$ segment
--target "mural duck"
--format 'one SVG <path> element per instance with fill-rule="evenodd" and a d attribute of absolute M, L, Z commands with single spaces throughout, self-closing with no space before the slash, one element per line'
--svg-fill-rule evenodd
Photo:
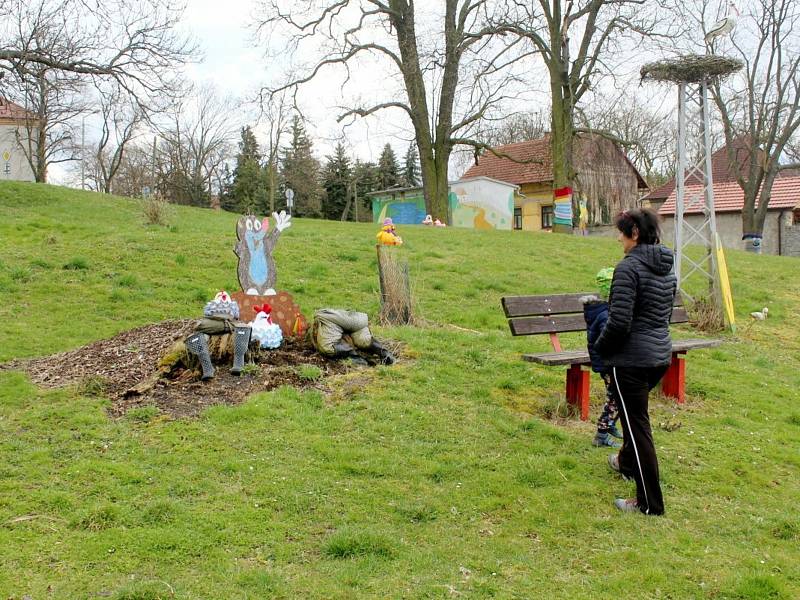
<path fill-rule="evenodd" d="M 396 229 L 390 217 L 383 220 L 383 226 L 376 236 L 380 245 L 397 246 L 404 244 L 402 238 L 396 233 Z"/>

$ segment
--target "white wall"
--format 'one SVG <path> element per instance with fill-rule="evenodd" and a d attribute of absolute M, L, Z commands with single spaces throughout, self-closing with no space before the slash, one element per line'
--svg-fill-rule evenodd
<path fill-rule="evenodd" d="M 501 182 L 482 178 L 453 182 L 450 187 L 450 192 L 457 197 L 458 205 L 453 209 L 452 224 L 457 227 L 461 227 L 481 229 L 496 229 L 511 230 L 513 223 L 514 190 L 515 186 Z"/>
<path fill-rule="evenodd" d="M 740 212 L 726 212 L 716 214 L 716 227 L 721 239 L 723 247 L 742 250 L 744 246 L 742 239 L 742 217 Z M 779 229 L 781 210 L 769 210 L 765 219 L 762 242 L 762 252 L 766 254 L 779 255 Z M 668 245 L 672 246 L 674 242 L 674 216 L 665 216 L 662 225 L 662 241 Z M 705 219 L 702 215 L 687 215 L 687 222 L 695 228 L 699 228 Z M 704 243 L 696 237 L 693 243 L 700 245 Z"/>
<path fill-rule="evenodd" d="M 15 125 L 0 123 L 0 180 L 10 180 L 33 181 L 35 180 L 34 174 L 22 150 L 17 141 L 16 134 L 18 127 Z M 27 133 L 25 127 L 19 127 L 20 134 L 24 140 Z"/>

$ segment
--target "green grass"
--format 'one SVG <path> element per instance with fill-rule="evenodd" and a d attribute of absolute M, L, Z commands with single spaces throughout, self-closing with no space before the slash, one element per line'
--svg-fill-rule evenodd
<path fill-rule="evenodd" d="M 486 232 L 401 226 L 421 327 L 374 328 L 380 336 L 404 343 L 403 361 L 336 379 L 332 397 L 286 388 L 254 396 L 240 406 L 213 406 L 195 420 L 169 420 L 146 406 L 115 420 L 107 417 L 102 379 L 58 390 L 38 390 L 20 373 L 0 371 L 0 597 L 153 599 L 160 598 L 797 598 L 800 594 L 797 500 L 800 495 L 800 409 L 796 403 L 800 384 L 800 261 L 730 252 L 728 258 L 741 333 L 720 348 L 693 352 L 687 361 L 688 399 L 682 408 L 656 397 L 651 411 L 668 513 L 661 518 L 617 514 L 610 502 L 633 488 L 608 473 L 604 451 L 591 447 L 592 423 L 542 417 L 559 414 L 563 372 L 521 362 L 522 351 L 545 351 L 548 339 L 512 339 L 498 303 L 501 295 L 592 289 L 595 271 L 619 259 L 615 241 L 530 233 Z M 137 202 L 48 186 L 0 182 L 0 361 L 64 351 L 148 322 L 196 316 L 218 289 L 237 290 L 234 215 L 175 206 L 169 227 L 145 225 Z M 373 226 L 297 219 L 277 244 L 278 287 L 292 292 L 308 317 L 323 306 L 354 308 L 376 315 L 379 301 Z M 767 304 L 771 318 L 751 325 L 746 314 Z M 584 344 L 579 334 L 562 339 L 566 347 Z M 317 379 L 318 371 L 300 366 L 301 377 Z M 592 383 L 596 412 L 602 385 Z M 677 335 L 697 335 L 683 326 Z"/>

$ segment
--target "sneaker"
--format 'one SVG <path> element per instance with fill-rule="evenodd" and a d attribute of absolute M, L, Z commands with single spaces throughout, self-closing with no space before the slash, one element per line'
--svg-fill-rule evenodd
<path fill-rule="evenodd" d="M 640 512 L 636 498 L 628 499 L 617 498 L 614 502 L 615 507 L 619 510 L 623 512 Z"/>
<path fill-rule="evenodd" d="M 619 448 L 620 444 L 614 441 L 608 432 L 597 432 L 591 444 L 596 447 L 606 447 Z"/>
<path fill-rule="evenodd" d="M 611 469 L 621 475 L 623 479 L 627 481 L 631 481 L 632 479 L 631 477 L 621 472 L 620 469 L 618 459 L 618 454 L 612 454 L 608 456 L 608 464 Z"/>
<path fill-rule="evenodd" d="M 617 428 L 616 424 L 614 424 L 609 427 L 608 432 L 610 435 L 616 438 L 621 439 L 623 438 L 623 435 L 621 431 Z"/>

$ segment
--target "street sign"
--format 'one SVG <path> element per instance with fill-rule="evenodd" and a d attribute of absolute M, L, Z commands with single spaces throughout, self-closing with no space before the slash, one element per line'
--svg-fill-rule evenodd
<path fill-rule="evenodd" d="M 285 195 L 287 203 L 287 207 L 291 208 L 293 205 L 294 191 L 290 188 L 286 188 L 285 193 Z"/>

